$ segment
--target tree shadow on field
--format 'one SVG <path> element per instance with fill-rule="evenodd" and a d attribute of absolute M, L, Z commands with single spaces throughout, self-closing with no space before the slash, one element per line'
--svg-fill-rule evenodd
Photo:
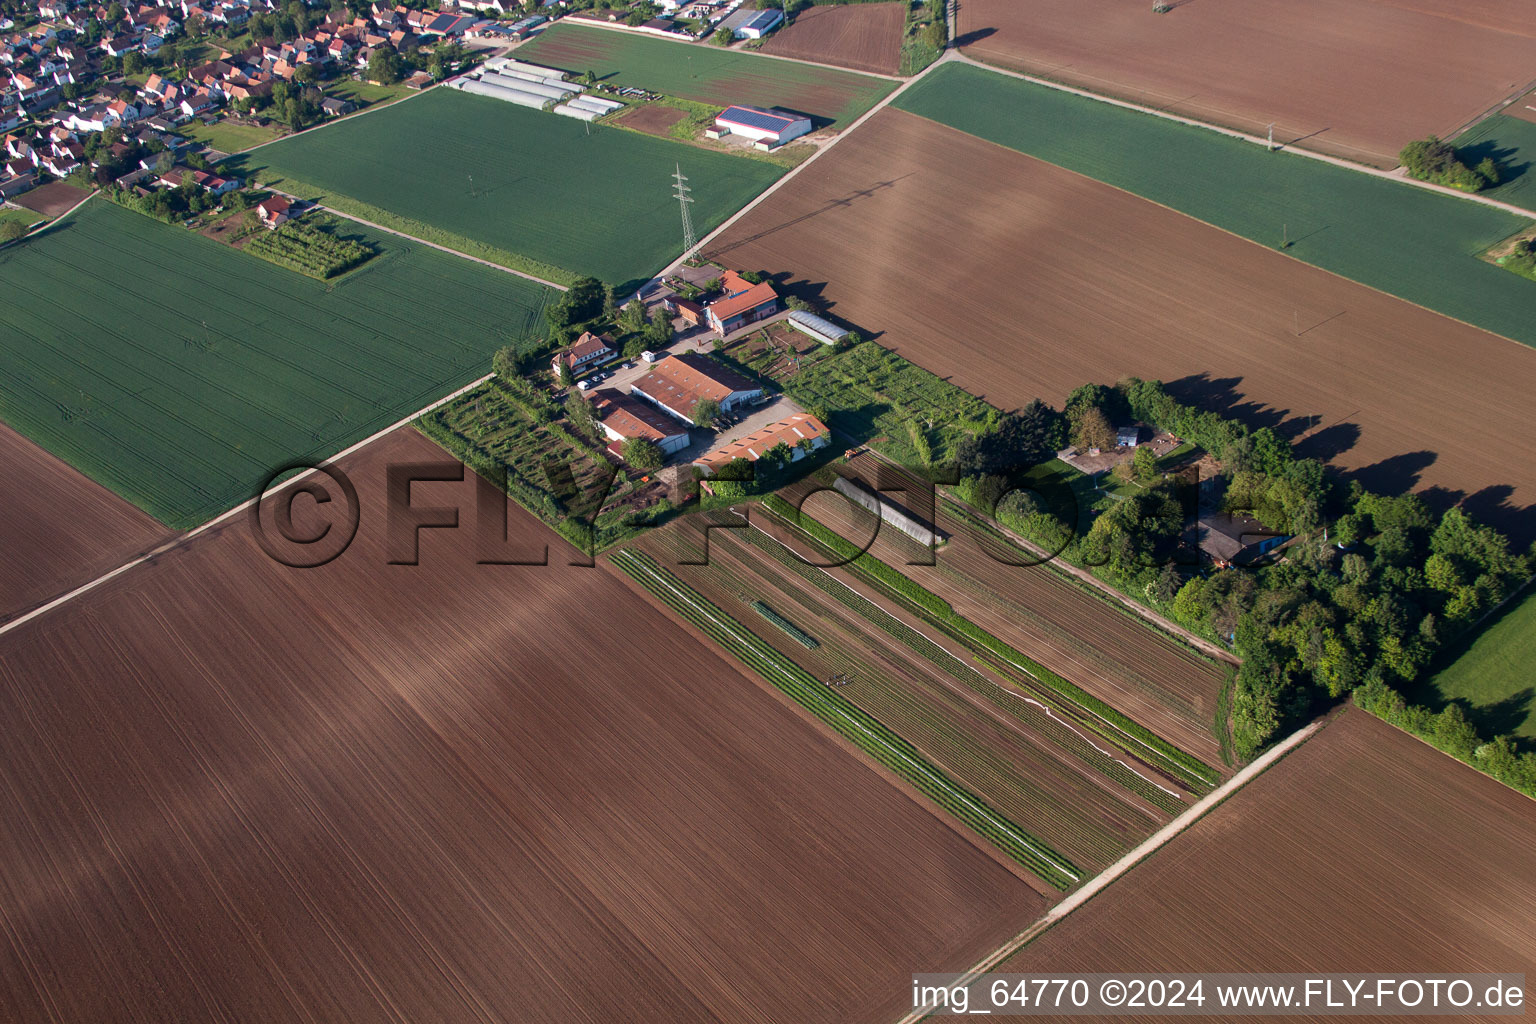
<path fill-rule="evenodd" d="M 1456 146 L 1460 159 L 1470 166 L 1475 166 L 1484 159 L 1491 158 L 1499 165 L 1500 185 L 1508 184 L 1522 177 L 1530 170 L 1532 165 L 1530 161 L 1515 162 L 1515 158 L 1520 155 L 1520 149 L 1501 145 L 1497 139 L 1484 139 L 1464 147 Z"/>
<path fill-rule="evenodd" d="M 910 172 L 897 178 L 877 182 L 866 188 L 854 190 L 844 197 L 828 200 L 821 206 L 782 223 L 778 224 L 714 249 L 705 255 L 709 258 L 716 259 L 739 248 L 761 240 L 773 234 L 801 224 L 841 207 L 851 207 L 857 202 L 872 197 L 878 192 L 896 187 L 898 183 L 916 172 Z"/>
<path fill-rule="evenodd" d="M 1286 421 L 1289 410 L 1276 408 L 1250 399 L 1239 388 L 1243 377 L 1215 378 L 1205 371 L 1164 383 L 1169 394 L 1180 402 L 1215 412 L 1222 416 L 1240 420 L 1251 429 L 1267 427 L 1279 430 Z"/>
<path fill-rule="evenodd" d="M 1514 492 L 1513 486 L 1501 484 L 1484 488 L 1466 497 L 1460 504 L 1465 511 L 1480 522 L 1493 526 L 1506 534 L 1515 550 L 1522 550 L 1536 540 L 1536 505 L 1521 506 L 1509 501 Z"/>
<path fill-rule="evenodd" d="M 1404 494 L 1414 489 L 1420 481 L 1423 471 L 1437 461 L 1438 454 L 1427 449 L 1395 455 L 1368 466 L 1348 472 L 1345 477 L 1359 483 L 1368 490 L 1381 494 L 1390 495 Z"/>
<path fill-rule="evenodd" d="M 1362 430 L 1357 424 L 1350 422 L 1340 422 L 1322 428 L 1298 441 L 1295 447 L 1295 454 L 1301 458 L 1311 458 L 1326 462 L 1331 462 L 1354 447 L 1358 443 Z"/>
<path fill-rule="evenodd" d="M 969 31 L 955 37 L 952 43 L 953 46 L 962 48 L 976 43 L 983 39 L 996 34 L 997 30 L 991 27 L 987 27 Z"/>

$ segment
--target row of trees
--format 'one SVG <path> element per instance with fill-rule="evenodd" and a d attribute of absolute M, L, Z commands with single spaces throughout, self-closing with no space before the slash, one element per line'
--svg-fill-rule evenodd
<path fill-rule="evenodd" d="M 1362 689 L 1378 702 L 1384 692 L 1414 684 L 1425 675 L 1436 655 L 1530 579 L 1533 555 L 1513 552 L 1506 537 L 1456 507 L 1438 514 L 1418 495 L 1384 496 L 1338 480 L 1317 460 L 1298 458 L 1282 436 L 1179 403 L 1157 382 L 1128 379 L 1113 389 L 1078 389 L 1061 415 L 1040 403 L 1004 420 L 1012 434 L 977 439 L 986 458 L 969 463 L 960 494 L 1011 527 L 1145 600 L 1195 632 L 1228 644 L 1242 657 L 1232 704 L 1234 748 L 1245 757 L 1328 701 Z M 1298 536 L 1281 561 L 1259 567 L 1197 572 L 1187 534 L 1199 507 L 1189 481 L 1151 477 L 1145 490 L 1123 500 L 1104 500 L 1086 533 L 1078 531 L 1079 507 L 1070 489 L 1036 481 L 1025 469 L 1048 446 L 1034 436 L 1056 440 L 1093 407 L 1113 421 L 1126 417 L 1157 425 L 1198 443 L 1222 463 L 1228 509 L 1253 513 L 1270 528 Z"/>

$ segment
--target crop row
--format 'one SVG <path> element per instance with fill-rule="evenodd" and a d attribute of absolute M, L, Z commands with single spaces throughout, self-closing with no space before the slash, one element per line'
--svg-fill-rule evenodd
<path fill-rule="evenodd" d="M 1074 727 L 1053 715 L 1049 707 L 1034 708 L 1025 698 L 996 684 L 938 645 L 814 565 L 809 565 L 776 541 L 756 530 L 747 534 L 748 541 L 830 597 L 912 651 L 1009 716 L 1049 736 L 1052 742 L 1090 767 L 1168 813 L 1177 813 L 1185 806 L 1179 797 L 1136 771 L 1080 734 Z"/>
<path fill-rule="evenodd" d="M 376 254 L 373 248 L 354 241 L 339 238 L 309 224 L 290 222 L 273 231 L 256 233 L 245 245 L 246 251 L 279 265 L 322 280 L 328 279 L 360 265 Z"/>
<path fill-rule="evenodd" d="M 1080 714 L 1085 723 L 1112 742 L 1137 752 L 1199 791 L 1213 787 L 1217 778 L 1212 768 L 1173 745 L 954 611 L 947 601 L 851 543 L 808 515 L 801 512 L 776 495 L 769 495 L 763 505 L 813 538 L 845 561 L 849 568 L 925 615 L 950 634 L 1036 680 Z"/>
<path fill-rule="evenodd" d="M 614 552 L 613 562 L 652 594 L 725 648 L 728 652 L 838 732 L 1051 885 L 1064 891 L 1080 881 L 1079 871 L 1059 853 L 1015 824 L 936 768 L 916 748 L 872 716 L 820 682 L 643 553 L 627 548 Z"/>
<path fill-rule="evenodd" d="M 784 632 L 808 649 L 814 649 L 820 646 L 819 641 L 809 634 L 800 629 L 759 599 L 750 603 L 753 609 Z"/>

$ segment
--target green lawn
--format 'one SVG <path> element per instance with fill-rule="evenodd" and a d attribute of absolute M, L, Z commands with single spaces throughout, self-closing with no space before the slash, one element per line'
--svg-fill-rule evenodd
<path fill-rule="evenodd" d="M 1503 168 L 1503 180 L 1500 185 L 1481 194 L 1536 211 L 1536 123 L 1505 115 L 1493 115 L 1453 140 L 1456 146 L 1473 165 L 1490 155 L 1498 160 Z"/>
<path fill-rule="evenodd" d="M 402 84 L 382 85 L 347 78 L 325 85 L 324 91 L 327 96 L 349 100 L 361 107 L 388 103 L 413 94 L 417 91 Z"/>
<path fill-rule="evenodd" d="M 0 211 L 0 223 L 17 222 L 23 225 L 30 225 L 44 219 L 42 214 L 24 208 L 2 207 Z"/>
<path fill-rule="evenodd" d="M 280 136 L 280 131 L 276 126 L 260 127 L 231 123 L 223 119 L 213 125 L 206 125 L 199 121 L 195 120 L 179 129 L 178 134 L 223 153 L 235 153 L 274 140 Z"/>
<path fill-rule="evenodd" d="M 1119 187 L 1270 247 L 1289 239 L 1291 256 L 1530 345 L 1536 345 L 1536 293 L 1530 282 L 1476 258 L 1490 245 L 1519 231 L 1529 221 L 1500 211 L 1283 152 L 1267 153 L 1262 147 L 969 66 L 949 64 L 928 75 L 894 102 L 901 108 Z"/>
<path fill-rule="evenodd" d="M 527 339 L 542 325 L 542 307 L 551 293 L 541 286 L 398 238 L 357 232 L 381 252 L 357 271 L 329 283 L 315 280 L 96 198 L 52 232 L 0 253 L 6 298 L 0 305 L 0 419 L 174 528 L 189 528 L 252 496 L 278 467 L 329 456 L 488 371 L 491 355 L 500 345 Z"/>
<path fill-rule="evenodd" d="M 784 170 L 766 162 L 719 153 L 440 87 L 412 101 L 296 136 L 226 164 L 241 173 L 374 221 L 378 210 L 409 222 L 387 224 L 453 248 L 460 238 L 487 248 L 470 252 L 563 283 L 575 275 L 592 274 L 626 293 L 681 253 L 681 226 L 671 177 L 679 164 L 693 189 L 692 222 L 700 237 L 770 185 Z M 347 197 L 371 209 L 346 206 Z"/>
<path fill-rule="evenodd" d="M 1506 607 L 1487 628 L 1481 630 L 1451 663 L 1427 682 L 1419 699 L 1464 700 L 1469 706 L 1469 716 L 1485 735 L 1511 733 L 1523 740 L 1527 749 L 1536 749 L 1536 671 L 1536 589 Z"/>
<path fill-rule="evenodd" d="M 821 124 L 844 128 L 896 87 L 894 82 L 853 72 L 828 69 L 702 44 L 675 42 L 562 21 L 513 51 L 514 58 L 578 74 L 590 71 L 609 84 L 627 85 L 720 106 L 740 104 L 782 108 L 811 116 Z"/>

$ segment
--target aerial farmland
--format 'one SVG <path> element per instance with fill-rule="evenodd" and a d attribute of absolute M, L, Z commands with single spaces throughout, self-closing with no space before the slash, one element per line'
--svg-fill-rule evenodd
<path fill-rule="evenodd" d="M 82 1024 L 134 1021 L 899 1024 L 973 1017 L 1021 974 L 1134 1020 L 1186 1011 L 1163 996 L 1238 981 L 1311 1021 L 1313 981 L 1420 984 L 1473 972 L 1485 1001 L 1459 1018 L 1527 1002 L 1536 896 L 1536 432 L 1535 30 L 1520 0 L 1027 0 L 799 0 L 326 5 L 197 0 L 166 7 L 10 0 L 0 23 L 0 1021 Z M 1402 990 L 1363 1009 L 1388 1020 L 1414 1010 Z M 1105 985 L 1176 973 L 1119 1004 Z"/>
<path fill-rule="evenodd" d="M 1536 60 L 1536 39 L 1526 6 L 1517 0 L 1445 5 L 1399 0 L 1347 4 L 1277 0 L 1242 5 L 1173 3 L 1160 15 L 1149 4 L 1124 4 L 1106 0 L 1046 0 L 1025 5 L 1003 0 L 971 0 L 959 6 L 958 39 L 966 53 L 980 60 L 1262 136 L 1272 122 L 1277 139 L 1375 166 L 1394 167 L 1398 151 L 1411 140 L 1431 134 L 1450 137 L 1503 102 L 1530 89 Z"/>

